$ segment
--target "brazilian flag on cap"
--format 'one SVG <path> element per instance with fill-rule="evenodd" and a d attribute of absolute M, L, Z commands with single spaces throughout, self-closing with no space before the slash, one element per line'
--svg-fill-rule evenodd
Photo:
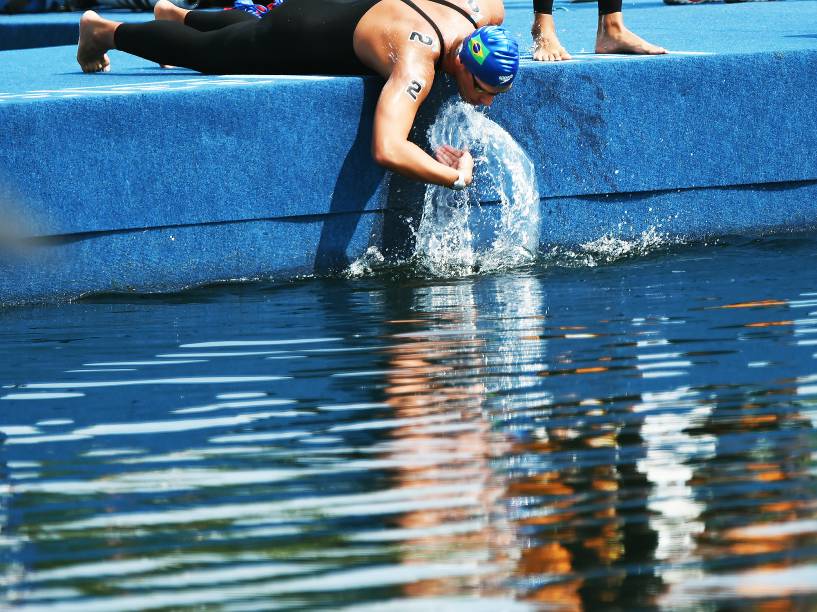
<path fill-rule="evenodd" d="M 465 38 L 459 52 L 460 61 L 471 74 L 489 86 L 506 89 L 510 86 L 518 71 L 519 59 L 518 45 L 504 28 L 492 25 L 478 28 Z"/>
<path fill-rule="evenodd" d="M 483 41 L 480 35 L 476 35 L 469 40 L 469 49 L 472 56 L 479 65 L 483 65 L 485 61 L 490 54 L 490 51 Z"/>

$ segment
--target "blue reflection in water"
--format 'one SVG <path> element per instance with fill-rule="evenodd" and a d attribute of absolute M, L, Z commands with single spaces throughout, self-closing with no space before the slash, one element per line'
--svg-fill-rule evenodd
<path fill-rule="evenodd" d="M 139 610 L 151 608 L 429 610 L 690 608 L 754 604 L 817 605 L 817 512 L 815 470 L 817 395 L 817 292 L 812 235 L 714 247 L 688 247 L 590 268 L 541 267 L 517 273 L 446 281 L 396 277 L 217 287 L 163 297 L 98 297 L 77 304 L 0 311 L 0 428 L 3 432 L 2 549 L 4 601 L 24 609 Z"/>

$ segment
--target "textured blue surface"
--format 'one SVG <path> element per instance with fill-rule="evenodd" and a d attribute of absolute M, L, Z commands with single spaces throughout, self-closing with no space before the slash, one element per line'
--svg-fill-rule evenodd
<path fill-rule="evenodd" d="M 157 68 L 140 71 L 124 84 L 121 76 L 92 75 L 82 80 L 100 83 L 78 90 L 31 94 L 34 98 L 9 100 L 0 104 L 0 117 L 7 137 L 17 145 L 0 149 L 0 172 L 10 169 L 5 179 L 37 214 L 40 235 L 301 215 L 364 209 L 385 174 L 370 159 L 371 124 L 368 120 L 379 88 L 372 78 L 365 87 L 363 79 L 200 78 L 186 71 L 181 79 L 162 75 Z M 337 120 L 328 125 L 327 100 L 331 100 Z M 41 50 L 16 52 L 36 56 L 49 50 Z"/>
<path fill-rule="evenodd" d="M 380 215 L 334 215 L 329 217 L 280 221 L 273 220 L 215 224 L 61 237 L 29 243 L 12 250 L 0 248 L 0 304 L 63 300 L 94 292 L 115 291 L 173 291 L 204 283 L 222 280 L 260 278 L 283 280 L 313 273 L 316 268 L 329 271 L 341 269 L 367 248 L 379 233 Z"/>
<path fill-rule="evenodd" d="M 515 96 L 497 101 L 490 115 L 509 130 L 537 164 L 540 191 L 548 197 L 803 180 L 817 178 L 817 114 L 806 109 L 817 109 L 817 92 L 811 84 L 817 77 L 817 51 L 804 51 L 731 55 L 675 56 L 602 61 L 578 61 L 557 71 L 530 65 Z"/>
<path fill-rule="evenodd" d="M 73 46 L 0 52 L 0 218 L 17 222 L 25 236 L 68 236 L 47 247 L 58 263 L 41 268 L 0 256 L 0 303 L 124 287 L 155 290 L 245 276 L 282 276 L 335 268 L 371 244 L 404 247 L 407 225 L 381 210 L 417 215 L 423 189 L 396 176 L 390 180 L 370 157 L 371 113 L 381 84 L 378 78 L 213 77 L 181 69 L 167 70 L 126 54 L 112 52 L 113 72 L 84 76 L 75 64 Z M 575 61 L 547 65 L 523 59 L 521 77 L 511 93 L 500 97 L 487 112 L 523 146 L 534 162 L 544 207 L 542 245 L 580 243 L 609 233 L 658 225 L 673 234 L 695 237 L 810 225 L 817 221 L 817 115 L 817 34 L 817 1 L 764 4 L 673 7 L 648 2 L 626 7 L 627 23 L 650 40 L 684 51 L 656 58 L 579 54 Z M 573 52 L 593 43 L 596 5 L 582 4 L 555 12 L 563 42 Z M 422 144 L 426 127 L 456 92 L 440 78 L 419 119 L 414 138 Z M 508 24 L 528 48 L 530 15 L 527 1 L 508 5 Z M 162 235 L 180 228 L 197 243 L 196 249 L 161 249 Z M 318 228 L 331 219 L 333 232 L 314 230 L 310 237 L 290 230 L 295 222 Z M 245 230 L 252 258 L 232 258 Z M 59 22 L 70 16 L 48 16 L 10 18 Z M 276 227 L 268 241 L 258 239 L 260 228 Z M 3 202 L 13 202 L 15 213 L 3 212 Z M 159 259 L 163 265 L 135 265 Z"/>
<path fill-rule="evenodd" d="M 79 13 L 45 13 L 38 14 L 0 15 L 0 50 L 23 49 L 74 44 L 78 37 Z M 140 22 L 150 18 L 149 14 L 120 10 L 108 10 L 99 12 L 113 19 L 130 22 Z"/>

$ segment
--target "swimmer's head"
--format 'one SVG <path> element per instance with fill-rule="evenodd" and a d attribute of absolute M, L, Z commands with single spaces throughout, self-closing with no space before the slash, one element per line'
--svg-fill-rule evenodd
<path fill-rule="evenodd" d="M 473 78 L 473 86 L 477 94 L 481 93 L 491 96 L 507 91 L 511 86 L 518 71 L 519 63 L 519 52 L 517 43 L 504 28 L 492 25 L 478 28 L 464 39 L 458 54 L 459 60 Z"/>

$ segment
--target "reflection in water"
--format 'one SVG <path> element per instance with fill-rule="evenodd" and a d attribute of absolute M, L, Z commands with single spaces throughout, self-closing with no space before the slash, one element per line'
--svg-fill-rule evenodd
<path fill-rule="evenodd" d="M 811 523 L 816 509 L 812 457 L 815 437 L 812 423 L 801 411 L 797 387 L 783 382 L 776 388 L 745 390 L 733 384 L 707 390 L 713 410 L 699 423 L 696 433 L 710 436 L 713 442 L 711 459 L 696 469 L 689 480 L 697 498 L 706 503 L 701 515 L 703 530 L 697 542 L 697 553 L 704 562 L 717 564 L 728 558 L 730 570 L 716 581 L 704 575 L 682 582 L 677 580 L 663 601 L 668 604 L 701 599 L 762 599 L 766 609 L 787 609 L 794 595 L 814 593 L 817 566 L 804 567 L 792 550 L 814 548 L 814 527 L 803 527 Z M 760 311 L 741 327 L 750 330 L 780 326 L 774 337 L 778 341 L 799 333 L 788 321 L 768 321 Z M 722 308 L 756 308 L 777 307 L 776 316 L 788 309 L 788 300 L 765 300 L 739 304 L 727 304 Z M 800 322 L 800 332 L 817 329 L 815 319 Z"/>
<path fill-rule="evenodd" d="M 407 329 L 396 335 L 404 341 L 391 347 L 393 373 L 386 388 L 387 402 L 410 424 L 394 429 L 401 467 L 398 471 L 399 486 L 427 486 L 432 483 L 462 482 L 475 489 L 469 505 L 448 507 L 435 512 L 409 513 L 399 518 L 400 527 L 427 536 L 411 542 L 411 557 L 428 555 L 427 546 L 480 560 L 484 573 L 479 580 L 460 581 L 436 580 L 409 587 L 406 596 L 452 595 L 465 592 L 498 597 L 507 595 L 519 548 L 509 522 L 505 502 L 508 488 L 502 473 L 493 469 L 492 461 L 509 451 L 508 437 L 491 426 L 491 416 L 513 407 L 522 408 L 529 395 L 521 391 L 536 384 L 535 368 L 541 367 L 539 342 L 525 342 L 524 334 L 536 334 L 541 308 L 532 278 L 490 282 L 487 297 L 479 308 L 472 283 L 426 287 L 415 295 L 415 319 L 392 322 Z M 487 398 L 496 398 L 488 409 Z"/>
<path fill-rule="evenodd" d="M 4 481 L 0 497 L 3 603 L 25 610 L 261 609 L 450 610 L 713 608 L 747 605 L 767 610 L 817 605 L 817 515 L 815 469 L 817 402 L 817 300 L 802 272 L 803 244 L 688 250 L 654 259 L 581 270 L 552 270 L 400 285 L 383 279 L 316 281 L 281 287 L 225 287 L 160 298 L 111 298 L 57 307 L 4 311 L 0 339 L 0 422 Z M 738 286 L 731 281 L 749 255 L 762 271 Z"/>
<path fill-rule="evenodd" d="M 404 597 L 448 597 L 463 593 L 493 595 L 500 586 L 500 577 L 506 573 L 504 553 L 508 546 L 507 532 L 500 523 L 502 508 L 497 502 L 503 491 L 489 463 L 491 457 L 502 444 L 501 437 L 493 435 L 483 412 L 485 389 L 476 373 L 483 368 L 484 343 L 479 336 L 471 285 L 427 287 L 415 296 L 415 318 L 392 322 L 401 331 L 389 351 L 390 372 L 387 376 L 386 399 L 401 424 L 393 429 L 390 453 L 399 467 L 395 471 L 395 485 L 399 488 L 461 486 L 462 492 L 455 501 L 437 509 L 405 513 L 394 520 L 405 535 L 405 563 L 414 563 L 443 554 L 456 562 L 479 560 L 482 570 L 481 575 L 464 577 L 455 581 L 442 577 L 405 586 Z"/>

